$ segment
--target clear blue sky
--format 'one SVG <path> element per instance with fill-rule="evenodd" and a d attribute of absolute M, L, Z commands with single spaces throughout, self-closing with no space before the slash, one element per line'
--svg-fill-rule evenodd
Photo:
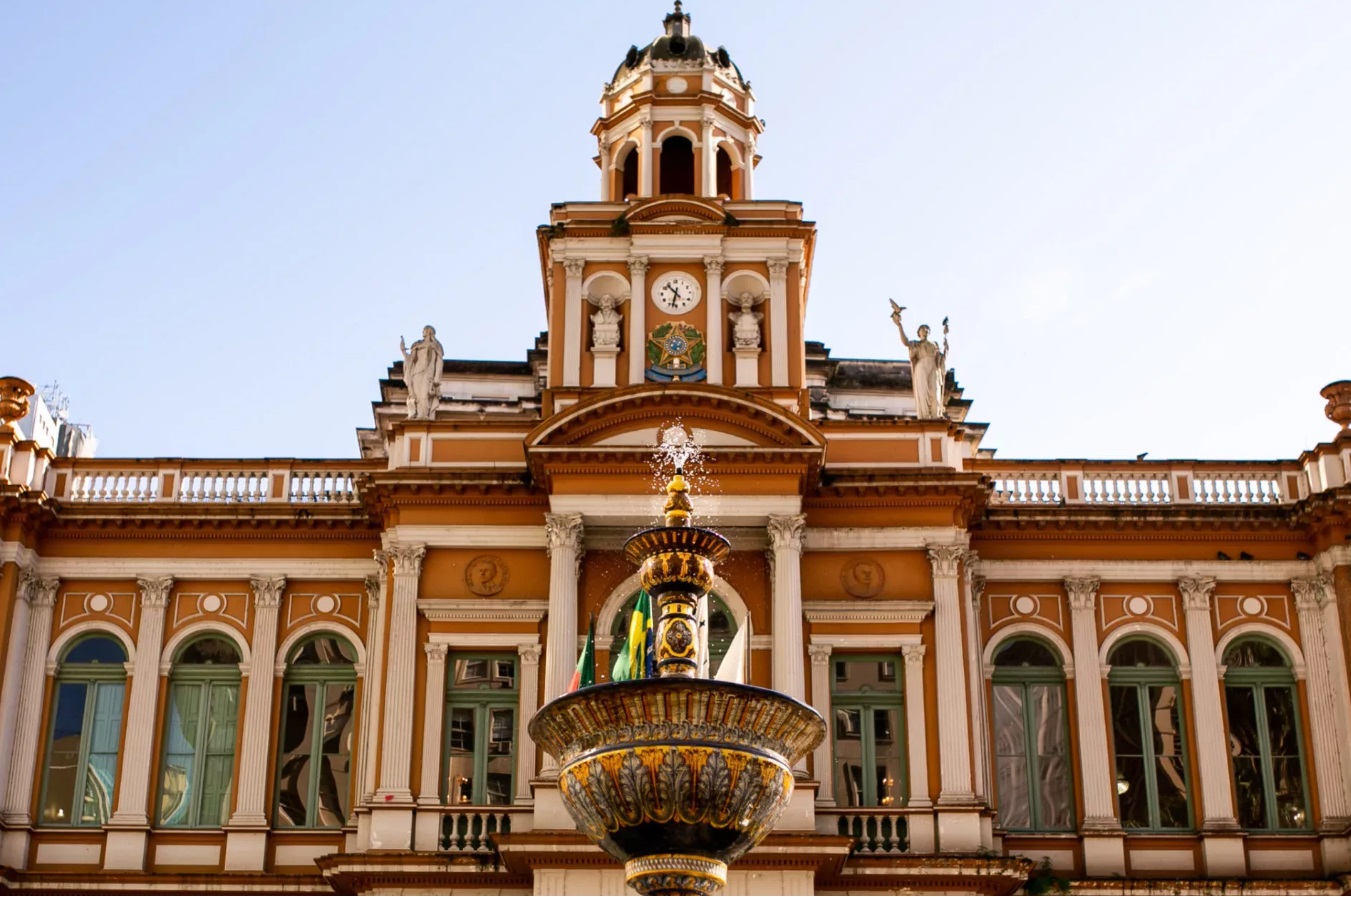
<path fill-rule="evenodd" d="M 756 195 L 801 200 L 821 231 L 807 333 L 844 357 L 900 357 L 885 299 L 895 296 L 915 323 L 952 318 L 952 363 L 1001 457 L 1289 457 L 1334 434 L 1317 393 L 1329 380 L 1351 378 L 1351 2 L 839 3 L 691 0 L 694 33 L 726 47 L 753 83 L 766 125 Z M 351 456 L 399 339 L 433 322 L 449 357 L 522 359 L 545 322 L 533 232 L 553 201 L 598 197 L 592 124 L 601 87 L 628 48 L 658 34 L 665 2 L 73 2 L 0 5 L 0 302 L 5 326 L 0 371 L 65 387 L 76 419 L 94 425 L 104 456 Z"/>

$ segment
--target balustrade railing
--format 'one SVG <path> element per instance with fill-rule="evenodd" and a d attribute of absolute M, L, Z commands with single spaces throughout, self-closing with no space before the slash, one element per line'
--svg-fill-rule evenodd
<path fill-rule="evenodd" d="M 908 816 L 913 812 L 900 808 L 866 808 L 834 809 L 818 808 L 818 831 L 827 834 L 837 834 L 854 838 L 853 853 L 861 855 L 892 855 L 909 853 L 910 847 Z M 927 818 L 932 816 L 932 809 L 912 811 L 923 815 Z"/>
<path fill-rule="evenodd" d="M 46 490 L 62 501 L 73 503 L 129 503 L 172 502 L 198 504 L 288 503 L 293 504 L 357 504 L 360 500 L 356 479 L 364 472 L 381 468 L 368 462 L 330 463 L 326 462 L 238 463 L 166 462 L 112 463 L 78 459 L 57 459 L 46 473 Z"/>
<path fill-rule="evenodd" d="M 1189 504 L 1220 505 L 1274 505 L 1297 501 L 1306 490 L 1303 473 L 1297 465 L 1255 464 L 1220 468 L 1204 467 L 1194 462 L 1148 462 L 1107 464 L 1088 462 L 997 462 L 982 460 L 972 463 L 972 468 L 990 478 L 990 504 L 998 506 L 1048 506 L 1087 505 L 1140 507 Z"/>
<path fill-rule="evenodd" d="M 491 835 L 510 833 L 513 812 L 509 807 L 498 807 L 479 807 L 449 808 L 442 811 L 438 849 L 444 852 L 463 854 L 496 854 L 496 849 L 491 840 Z"/>

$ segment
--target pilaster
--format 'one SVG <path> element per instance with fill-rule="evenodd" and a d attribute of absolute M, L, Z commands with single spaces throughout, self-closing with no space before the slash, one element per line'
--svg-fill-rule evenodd
<path fill-rule="evenodd" d="M 144 870 L 149 821 L 147 812 L 160 679 L 160 662 L 165 614 L 173 584 L 173 577 L 150 579 L 138 579 L 140 614 L 124 737 L 120 759 L 117 807 L 106 827 L 108 831 L 104 857 L 104 870 Z"/>
<path fill-rule="evenodd" d="M 923 645 L 903 645 L 902 650 L 904 665 L 905 708 L 906 713 L 909 792 L 906 804 L 908 808 L 927 809 L 933 806 L 929 781 L 928 741 L 923 679 L 924 661 L 928 649 Z M 933 819 L 926 816 L 911 816 L 910 851 L 917 854 L 931 854 L 936 848 Z"/>
<path fill-rule="evenodd" d="M 968 722 L 969 714 L 962 632 L 962 612 L 959 588 L 959 565 L 967 550 L 961 545 L 930 546 L 928 552 L 933 574 L 933 582 L 940 746 L 940 791 L 938 805 L 971 805 L 975 799 L 972 787 Z"/>
<path fill-rule="evenodd" d="M 424 721 L 422 734 L 421 766 L 417 802 L 420 807 L 433 808 L 441 805 L 440 785 L 442 753 L 443 718 L 446 696 L 446 665 L 448 645 L 430 642 L 422 644 L 427 665 L 424 700 Z M 413 849 L 420 851 L 436 851 L 439 833 L 440 813 L 420 810 L 417 814 Z"/>
<path fill-rule="evenodd" d="M 1337 646 L 1335 642 L 1330 646 L 1323 630 L 1322 604 L 1325 599 L 1324 576 L 1292 579 L 1291 587 L 1294 594 L 1307 672 L 1307 693 L 1314 765 L 1323 827 L 1341 827 L 1351 822 L 1351 804 L 1347 797 L 1347 772 L 1340 724 L 1336 717 L 1339 710 L 1329 659 Z"/>
<path fill-rule="evenodd" d="M 539 707 L 539 665 L 541 657 L 541 650 L 539 644 L 518 646 L 519 668 L 518 674 L 519 690 L 519 720 L 517 728 L 516 781 L 514 803 L 518 805 L 533 805 L 533 796 L 530 783 L 535 775 L 538 748 L 528 732 L 528 723 Z"/>
<path fill-rule="evenodd" d="M 629 332 L 628 346 L 629 372 L 628 385 L 635 385 L 645 382 L 644 362 L 647 340 L 645 313 L 648 301 L 645 278 L 649 263 L 647 256 L 633 256 L 628 259 L 630 275 Z"/>
<path fill-rule="evenodd" d="M 642 197 L 653 197 L 654 179 L 653 167 L 655 152 L 653 137 L 653 123 L 650 117 L 645 116 L 641 122 L 641 131 L 639 145 L 639 192 Z"/>
<path fill-rule="evenodd" d="M 578 596 L 577 592 L 583 530 L 582 514 L 546 514 L 546 534 L 550 567 L 549 602 L 547 631 L 545 683 L 545 702 L 551 701 L 565 693 L 576 663 Z M 548 778 L 558 773 L 553 758 L 547 758 L 542 776 Z"/>
<path fill-rule="evenodd" d="M 772 335 L 769 348 L 771 357 L 771 385 L 776 387 L 789 385 L 789 360 L 787 290 L 787 272 L 789 265 L 788 259 L 771 259 L 767 262 L 770 274 L 770 331 Z"/>
<path fill-rule="evenodd" d="M 716 159 L 716 148 L 713 136 L 714 118 L 710 115 L 705 115 L 702 120 L 701 148 L 702 162 L 702 184 L 701 195 L 705 197 L 713 197 L 717 196 Z M 710 289 L 710 296 L 718 295 Z M 710 340 L 710 346 L 714 345 Z"/>
<path fill-rule="evenodd" d="M 828 730 L 833 724 L 833 711 L 831 697 L 831 659 L 832 649 L 830 645 L 812 644 L 807 647 L 811 665 L 812 706 L 827 720 Z M 833 788 L 833 762 L 832 739 L 828 733 L 813 753 L 813 774 L 819 784 L 817 804 L 822 807 L 832 807 L 836 805 Z"/>
<path fill-rule="evenodd" d="M 17 713 L 12 722 L 14 732 L 13 751 L 7 758 L 9 769 L 4 809 L 4 820 L 7 829 L 0 844 L 0 862 L 16 869 L 26 868 L 32 820 L 31 810 L 46 679 L 46 657 L 49 649 L 53 614 L 59 583 L 57 579 L 38 578 L 30 573 L 25 575 L 27 585 L 25 599 L 28 605 L 28 621 Z"/>
<path fill-rule="evenodd" d="M 722 275 L 724 260 L 720 257 L 705 257 L 707 315 L 706 354 L 707 382 L 718 385 L 723 385 L 723 364 L 725 348 L 725 340 L 723 333 L 726 312 L 722 299 Z M 711 120 L 706 120 L 705 144 L 712 143 L 707 131 L 711 126 Z M 713 191 L 708 191 L 706 195 L 713 195 Z"/>
<path fill-rule="evenodd" d="M 363 714 L 360 721 L 361 757 L 359 793 L 363 804 L 370 803 L 377 786 L 376 778 L 383 679 L 383 666 L 386 598 L 388 587 L 389 558 L 384 551 L 376 550 L 373 555 L 377 565 L 377 575 L 365 577 L 367 616 L 367 650 L 368 656 L 365 686 L 363 690 Z"/>
<path fill-rule="evenodd" d="M 966 651 L 967 681 L 971 711 L 973 752 L 973 790 L 978 800 L 986 804 L 990 803 L 989 770 L 990 742 L 986 696 L 982 666 L 983 649 L 978 622 L 981 595 L 984 589 L 985 578 L 974 573 L 979 560 L 976 551 L 967 551 L 963 557 L 964 589 L 963 611 L 966 634 Z"/>
<path fill-rule="evenodd" d="M 11 721 L 18 720 L 20 702 L 23 691 L 24 664 L 29 633 L 30 606 L 31 596 L 38 583 L 37 577 L 30 570 L 20 569 L 10 628 L 10 635 L 5 657 L 3 687 L 0 687 L 0 719 Z M 0 758 L 10 758 L 14 757 L 15 725 L 2 725 L 0 729 Z M 11 768 L 9 763 L 0 762 L 0 800 L 6 795 Z"/>
<path fill-rule="evenodd" d="M 411 847 L 413 822 L 412 814 L 413 798 L 410 785 L 411 745 L 413 723 L 417 610 L 416 606 L 422 564 L 426 553 L 426 545 L 414 543 L 392 543 L 385 548 L 393 567 L 387 652 L 383 721 L 379 765 L 379 786 L 372 801 L 371 849 L 406 850 Z"/>
<path fill-rule="evenodd" d="M 584 342 L 582 280 L 585 263 L 583 259 L 568 258 L 563 260 L 565 275 L 563 353 L 563 387 L 575 387 L 580 385 L 581 355 Z"/>

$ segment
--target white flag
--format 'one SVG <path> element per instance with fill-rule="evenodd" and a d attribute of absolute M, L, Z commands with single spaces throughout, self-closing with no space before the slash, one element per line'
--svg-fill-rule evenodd
<path fill-rule="evenodd" d="M 708 622 L 710 598 L 706 592 L 697 602 L 696 616 L 697 640 L 697 652 L 696 657 L 697 669 L 696 674 L 698 678 L 709 678 L 710 668 L 709 639 L 710 635 Z"/>
<path fill-rule="evenodd" d="M 751 625 L 750 617 L 747 613 L 740 626 L 722 661 L 715 679 L 740 684 L 746 684 L 749 678 Z"/>

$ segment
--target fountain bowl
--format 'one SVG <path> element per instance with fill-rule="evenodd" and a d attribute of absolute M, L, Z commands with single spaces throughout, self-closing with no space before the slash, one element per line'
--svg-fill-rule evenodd
<path fill-rule="evenodd" d="M 625 864 L 629 885 L 642 894 L 715 894 L 725 883 L 727 866 L 765 837 L 789 802 L 794 784 L 791 767 L 824 739 L 826 725 L 818 711 L 787 696 L 756 686 L 678 676 L 593 685 L 560 697 L 543 707 L 528 725 L 532 738 L 560 763 L 559 787 L 562 800 L 581 830 L 611 856 Z"/>

